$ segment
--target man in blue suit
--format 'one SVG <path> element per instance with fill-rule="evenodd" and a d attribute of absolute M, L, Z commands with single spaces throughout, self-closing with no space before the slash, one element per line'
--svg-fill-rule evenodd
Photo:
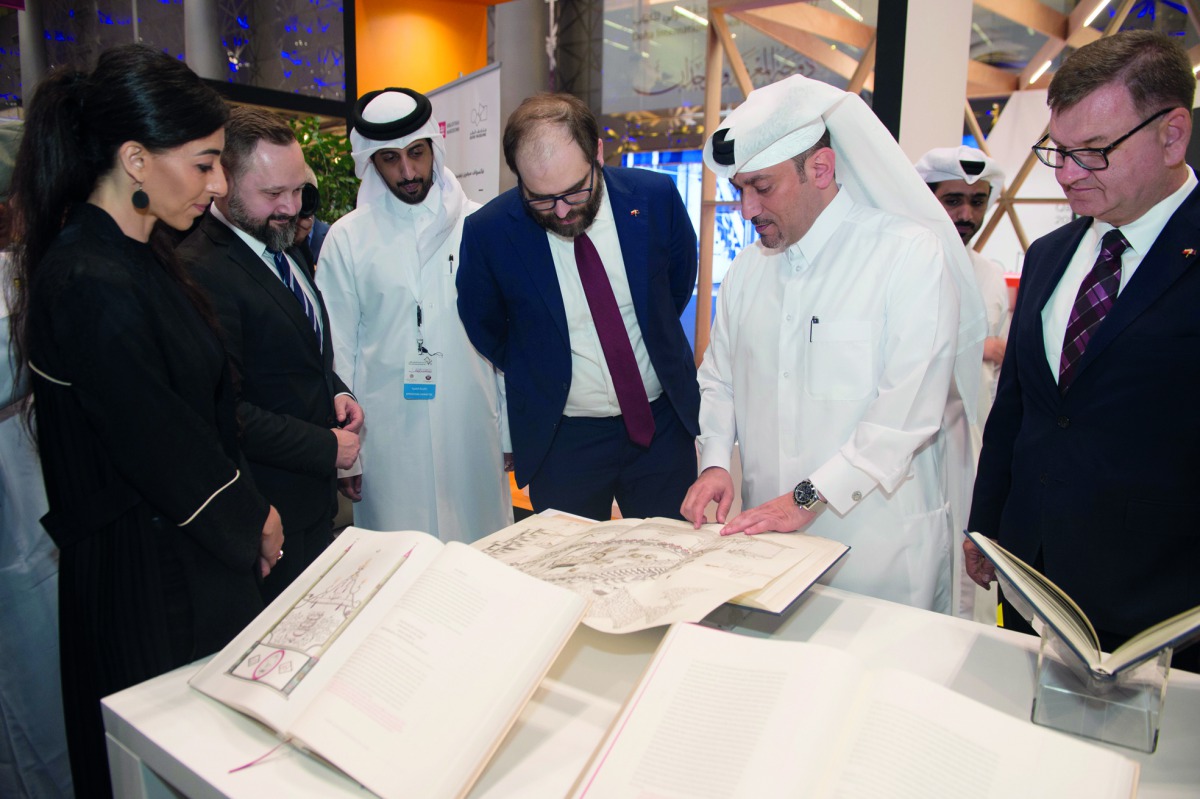
<path fill-rule="evenodd" d="M 598 123 L 585 104 L 567 94 L 542 94 L 526 99 L 509 119 L 503 135 L 504 155 L 519 184 L 466 218 L 457 281 L 459 314 L 474 346 L 504 372 L 517 482 L 528 485 L 534 510 L 553 508 L 597 519 L 608 519 L 614 497 L 625 517 L 678 516 L 681 502 L 695 476 L 699 397 L 693 355 L 679 320 L 693 292 L 697 265 L 696 236 L 678 192 L 670 178 L 647 171 L 604 167 Z"/>
<path fill-rule="evenodd" d="M 1190 139 L 1195 81 L 1187 55 L 1175 39 L 1147 31 L 1130 31 L 1089 44 L 1068 58 L 1049 85 L 1050 132 L 1033 150 L 1055 173 L 1078 219 L 1035 242 L 1028 251 L 993 410 L 985 429 L 970 524 L 1042 572 L 1075 599 L 1094 624 L 1107 652 L 1150 625 L 1200 604 L 1200 491 L 1200 411 L 1200 196 L 1195 175 L 1183 159 Z M 983 586 L 994 576 L 973 546 L 965 548 L 969 573 Z M 1177 652 L 1174 665 L 1197 670 L 1200 646 Z M 1013 608 L 1005 607 L 1004 625 L 1023 627 Z"/>

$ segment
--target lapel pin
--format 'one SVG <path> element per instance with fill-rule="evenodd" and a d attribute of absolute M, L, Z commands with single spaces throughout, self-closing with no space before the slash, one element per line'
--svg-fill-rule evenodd
<path fill-rule="evenodd" d="M 1191 248 L 1187 248 L 1182 251 L 1182 255 L 1186 258 L 1191 258 L 1196 255 L 1196 250 Z"/>
<path fill-rule="evenodd" d="M 632 209 L 629 214 L 633 217 L 637 217 L 640 215 L 640 211 L 637 209 Z"/>

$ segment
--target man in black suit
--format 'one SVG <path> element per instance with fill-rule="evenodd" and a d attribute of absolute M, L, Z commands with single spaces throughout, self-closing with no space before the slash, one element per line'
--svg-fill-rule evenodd
<path fill-rule="evenodd" d="M 1152 624 L 1200 604 L 1200 582 L 1194 572 L 1200 557 L 1200 415 L 1195 409 L 1200 392 L 1200 199 L 1195 175 L 1184 160 L 1190 135 L 1195 81 L 1187 54 L 1175 39 L 1147 31 L 1129 31 L 1089 44 L 1068 58 L 1049 85 L 1050 133 L 1033 149 L 1055 173 L 1078 219 L 1035 242 L 1027 253 L 995 404 L 985 430 L 969 524 L 1041 571 L 1075 599 L 1094 624 L 1106 652 Z M 968 571 L 983 586 L 994 574 L 973 546 L 965 547 Z M 1194 670 L 1200 665 L 1200 645 L 1177 652 L 1174 665 Z M 1012 606 L 1005 606 L 1004 626 L 1023 626 Z"/>
<path fill-rule="evenodd" d="M 215 202 L 177 252 L 211 296 L 240 386 L 239 416 L 243 427 L 243 448 L 259 489 L 280 512 L 286 535 L 288 559 L 280 561 L 263 583 L 264 600 L 271 601 L 331 542 L 336 503 L 336 468 L 349 468 L 357 459 L 363 412 L 333 368 L 333 350 L 324 305 L 313 279 L 312 264 L 293 244 L 307 172 L 302 151 L 287 123 L 273 113 L 238 107 L 231 114 L 221 161 L 229 186 L 227 194 Z"/>

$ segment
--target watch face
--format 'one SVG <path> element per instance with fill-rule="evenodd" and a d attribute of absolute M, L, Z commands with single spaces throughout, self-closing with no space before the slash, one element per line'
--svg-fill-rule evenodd
<path fill-rule="evenodd" d="M 808 509 L 817 501 L 817 493 L 812 481 L 806 480 L 798 484 L 795 488 L 793 494 L 793 498 L 796 505 Z"/>

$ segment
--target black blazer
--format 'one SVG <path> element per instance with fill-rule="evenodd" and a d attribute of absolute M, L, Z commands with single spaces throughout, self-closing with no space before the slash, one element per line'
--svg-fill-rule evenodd
<path fill-rule="evenodd" d="M 1036 241 L 1028 251 L 993 410 L 986 423 L 969 527 L 991 536 L 1031 565 L 1041 551 L 1045 574 L 1076 600 L 1098 629 L 1123 637 L 1200 603 L 1200 461 L 1200 190 L 1196 190 L 1174 214 L 1091 339 L 1068 395 L 1061 397 L 1045 353 L 1041 313 L 1092 219 L 1081 218 Z"/>
<path fill-rule="evenodd" d="M 210 211 L 179 247 L 178 254 L 213 300 L 229 355 L 240 381 L 239 415 L 243 430 L 243 449 L 261 491 L 280 513 L 286 530 L 305 529 L 334 515 L 337 441 L 330 429 L 337 426 L 332 397 L 349 390 L 333 371 L 333 352 L 327 314 L 307 259 L 295 247 L 287 251 L 309 278 L 324 317 L 323 348 L 319 348 L 310 324 L 295 296 L 261 258 Z"/>

